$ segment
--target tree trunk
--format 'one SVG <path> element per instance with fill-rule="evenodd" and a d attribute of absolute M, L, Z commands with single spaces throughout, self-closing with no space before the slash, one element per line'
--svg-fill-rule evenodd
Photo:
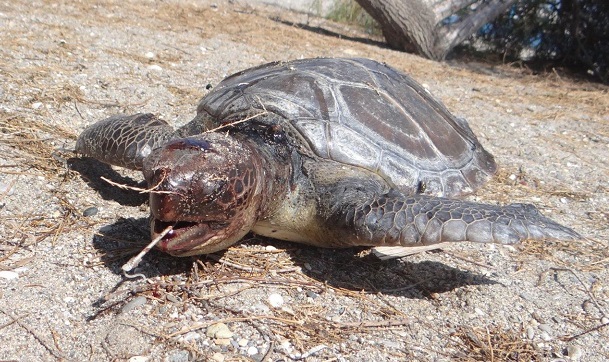
<path fill-rule="evenodd" d="M 384 36 L 390 47 L 408 52 L 419 54 L 429 58 L 434 58 L 432 53 L 434 41 L 434 31 L 436 22 L 435 15 L 432 10 L 426 4 L 419 0 L 410 1 L 410 0 L 401 1 L 397 0 L 356 0 L 359 5 L 371 15 L 380 25 Z"/>
<path fill-rule="evenodd" d="M 485 2 L 478 0 L 356 0 L 380 25 L 384 36 L 390 47 L 418 54 L 434 60 L 443 60 L 450 51 L 482 26 L 500 15 L 516 1 L 514 0 L 492 0 Z M 466 11 L 466 15 L 460 15 L 459 21 L 443 23 L 446 18 L 464 10 Z M 475 3 L 479 4 L 474 10 L 471 5 Z"/>

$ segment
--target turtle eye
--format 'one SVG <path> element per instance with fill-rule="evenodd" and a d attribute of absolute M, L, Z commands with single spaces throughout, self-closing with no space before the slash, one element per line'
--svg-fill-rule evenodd
<path fill-rule="evenodd" d="M 151 170 L 149 169 L 144 169 L 144 177 L 148 185 L 148 187 L 153 188 L 153 187 L 158 188 L 162 184 L 169 174 L 170 169 L 163 167 L 156 169 Z"/>

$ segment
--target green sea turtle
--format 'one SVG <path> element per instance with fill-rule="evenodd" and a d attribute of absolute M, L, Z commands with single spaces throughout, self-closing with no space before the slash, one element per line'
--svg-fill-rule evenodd
<path fill-rule="evenodd" d="M 455 117 L 414 80 L 390 66 L 366 59 L 316 58 L 266 64 L 229 76 L 201 100 L 194 120 L 177 130 L 151 114 L 119 115 L 96 123 L 84 130 L 77 141 L 76 152 L 110 164 L 141 170 L 150 188 L 151 232 L 154 238 L 169 226 L 174 226 L 156 246 L 172 255 L 183 256 L 216 252 L 234 244 L 250 231 L 269 237 L 331 248 L 358 246 L 424 248 L 445 242 L 468 241 L 488 243 L 513 244 L 525 239 L 578 239 L 578 234 L 540 214 L 534 206 L 526 204 L 499 206 L 457 200 L 452 197 L 473 192 L 496 172 L 495 160 L 481 145 L 465 121 Z"/>

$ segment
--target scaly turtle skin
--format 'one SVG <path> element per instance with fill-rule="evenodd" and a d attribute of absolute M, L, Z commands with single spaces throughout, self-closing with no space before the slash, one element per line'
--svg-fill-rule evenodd
<path fill-rule="evenodd" d="M 216 252 L 236 243 L 248 232 L 322 247 L 385 246 L 415 247 L 457 241 L 513 244 L 525 239 L 577 239 L 579 235 L 541 215 L 533 205 L 517 204 L 501 206 L 474 203 L 448 198 L 475 191 L 495 173 L 496 167 L 493 157 L 485 151 L 465 121 L 454 117 L 414 80 L 389 66 L 365 59 L 307 59 L 281 63 L 271 63 L 243 71 L 227 78 L 200 101 L 195 119 L 176 131 L 165 122 L 150 114 L 111 117 L 90 126 L 79 137 L 76 148 L 78 153 L 115 165 L 142 170 L 149 186 L 155 190 L 150 195 L 152 237 L 156 236 L 168 226 L 173 224 L 173 229 L 157 246 L 172 255 L 183 256 Z"/>

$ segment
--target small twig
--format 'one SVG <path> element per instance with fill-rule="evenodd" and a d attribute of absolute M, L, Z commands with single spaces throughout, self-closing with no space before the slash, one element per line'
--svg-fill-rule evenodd
<path fill-rule="evenodd" d="M 494 360 L 494 353 L 493 346 L 491 340 L 491 335 L 487 325 L 486 330 L 486 334 L 488 346 L 488 348 L 490 352 L 490 361 L 493 362 Z"/>
<path fill-rule="evenodd" d="M 463 257 L 451 252 L 444 250 L 442 252 L 453 257 L 457 259 L 459 259 L 466 262 L 471 263 L 475 265 L 493 270 L 496 270 L 496 268 L 492 266 L 480 263 L 470 259 Z"/>
<path fill-rule="evenodd" d="M 19 319 L 24 317 L 16 317 L 10 312 L 1 307 L 0 306 L 0 311 L 6 315 L 14 322 L 31 334 L 44 348 L 56 358 L 60 360 L 66 359 L 60 352 L 49 346 L 39 334 L 32 328 L 24 322 Z"/>
<path fill-rule="evenodd" d="M 270 356 L 274 348 L 275 341 L 270 341 L 269 347 L 267 351 L 265 353 L 260 361 L 263 362 L 270 360 Z"/>
<path fill-rule="evenodd" d="M 0 330 L 13 324 L 16 323 L 17 320 L 15 319 L 10 319 L 12 320 L 8 320 L 10 321 L 5 323 L 1 325 L 0 326 Z M 18 317 L 21 318 L 23 317 Z"/>
<path fill-rule="evenodd" d="M 596 299 L 596 298 L 590 290 L 577 274 L 572 269 L 568 268 L 563 268 L 551 267 L 550 269 L 558 271 L 566 271 L 571 273 L 578 281 L 582 286 L 589 297 L 598 309 L 603 315 L 603 316 L 607 316 L 607 314 L 603 308 L 600 305 Z"/>
<path fill-rule="evenodd" d="M 388 289 L 383 289 L 377 290 L 380 292 L 384 294 L 394 293 L 406 291 L 414 288 L 422 284 L 429 282 L 432 278 L 428 278 L 418 282 L 404 287 Z"/>
<path fill-rule="evenodd" d="M 589 264 L 592 265 L 590 266 L 600 264 L 604 263 L 609 262 L 609 258 L 605 258 L 603 259 Z"/>
<path fill-rule="evenodd" d="M 264 111 L 261 112 L 245 118 L 241 120 L 235 121 L 225 124 L 224 124 L 212 129 L 204 131 L 203 134 L 214 132 L 226 128 L 242 123 L 246 122 L 250 120 L 269 113 L 267 112 L 265 108 Z"/>
<path fill-rule="evenodd" d="M 565 338 L 562 340 L 569 342 L 574 340 L 582 336 L 598 330 L 599 330 L 604 327 L 609 326 L 609 323 L 605 323 L 600 325 L 599 325 L 592 328 L 579 333 L 570 337 Z"/>
<path fill-rule="evenodd" d="M 173 228 L 173 225 L 166 228 L 154 239 L 139 253 L 133 257 L 126 263 L 121 267 L 124 276 L 128 278 L 132 278 L 141 277 L 145 279 L 147 278 L 141 273 L 131 275 L 127 272 L 129 272 L 138 266 L 142 259 L 156 244 L 162 240 L 164 236 L 168 234 Z"/>
<path fill-rule="evenodd" d="M 25 240 L 25 236 L 21 238 L 21 239 L 15 246 L 9 249 L 5 249 L 9 251 L 5 255 L 0 257 L 0 262 L 4 262 L 3 261 L 8 259 L 21 248 L 23 243 Z M 3 270 L 3 268 L 4 267 L 0 266 L 0 270 Z"/>
<path fill-rule="evenodd" d="M 141 193 L 146 193 L 169 194 L 177 194 L 176 192 L 172 191 L 157 191 L 156 188 L 163 182 L 165 178 L 163 177 L 157 184 L 150 188 L 146 189 L 141 188 L 117 183 L 106 178 L 102 176 L 100 178 L 104 181 L 110 184 L 110 185 L 118 187 L 122 189 L 131 190 L 137 191 Z"/>
<path fill-rule="evenodd" d="M 236 269 L 241 270 L 252 273 L 261 273 L 265 272 L 280 273 L 286 273 L 300 271 L 301 267 L 296 266 L 287 268 L 277 269 L 270 269 L 270 270 L 254 267 L 246 266 L 229 261 L 222 257 L 212 254 L 208 254 L 205 256 L 220 263 Z"/>
<path fill-rule="evenodd" d="M 74 103 L 74 107 L 77 112 L 81 118 L 81 119 L 85 119 L 79 109 L 77 105 L 77 102 L 76 101 L 72 102 Z"/>
<path fill-rule="evenodd" d="M 328 346 L 322 344 L 312 348 L 308 351 L 304 353 L 298 355 L 292 354 L 289 355 L 290 358 L 294 360 L 302 360 L 307 358 L 317 353 L 326 348 L 328 348 Z"/>
<path fill-rule="evenodd" d="M 410 324 L 413 321 L 409 318 L 399 318 L 397 319 L 392 319 L 384 321 L 379 321 L 357 322 L 334 322 L 335 327 L 343 329 L 351 328 L 360 329 L 385 328 L 401 326 Z"/>

